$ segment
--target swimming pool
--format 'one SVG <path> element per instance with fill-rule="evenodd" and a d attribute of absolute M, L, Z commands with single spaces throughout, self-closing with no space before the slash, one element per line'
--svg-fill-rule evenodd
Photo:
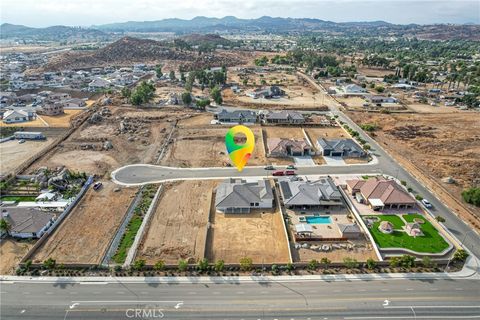
<path fill-rule="evenodd" d="M 309 224 L 330 224 L 331 222 L 331 218 L 328 216 L 306 216 L 306 222 Z"/>

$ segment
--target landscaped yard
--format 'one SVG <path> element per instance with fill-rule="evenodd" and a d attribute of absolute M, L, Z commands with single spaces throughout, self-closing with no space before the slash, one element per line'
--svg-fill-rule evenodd
<path fill-rule="evenodd" d="M 19 202 L 24 201 L 28 202 L 30 201 L 34 201 L 36 200 L 36 196 L 2 196 L 0 200 L 3 201 L 12 201 Z"/>
<path fill-rule="evenodd" d="M 438 253 L 448 248 L 448 244 L 431 223 L 419 214 L 409 214 L 402 217 L 408 222 L 412 222 L 416 218 L 423 220 L 424 222 L 420 227 L 424 235 L 416 237 L 410 236 L 405 232 L 395 230 L 393 233 L 389 234 L 382 233 L 378 228 L 381 221 L 390 221 L 393 225 L 395 229 L 402 229 L 404 223 L 399 216 L 385 215 L 378 215 L 379 221 L 375 222 L 371 228 L 369 229 L 375 241 L 380 248 L 403 248 L 418 252 L 427 253 Z"/>

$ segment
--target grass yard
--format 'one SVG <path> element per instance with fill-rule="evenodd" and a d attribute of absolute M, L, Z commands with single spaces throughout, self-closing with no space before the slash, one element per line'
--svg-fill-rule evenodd
<path fill-rule="evenodd" d="M 421 229 L 424 235 L 415 238 L 402 231 L 395 230 L 392 234 L 384 234 L 378 229 L 379 225 L 382 220 L 390 221 L 394 226 L 395 229 L 401 229 L 404 224 L 400 217 L 383 215 L 377 217 L 381 220 L 374 223 L 371 229 L 369 229 L 373 237 L 380 248 L 403 248 L 422 253 L 438 253 L 448 248 L 448 244 L 431 223 L 420 215 L 416 214 L 403 215 L 407 222 L 411 222 L 416 218 L 421 219 L 426 222 L 420 225 Z"/>
<path fill-rule="evenodd" d="M 24 202 L 36 201 L 36 196 L 4 196 L 0 198 L 1 201 L 7 201 Z"/>
<path fill-rule="evenodd" d="M 124 235 L 121 241 L 118 249 L 116 253 L 112 259 L 117 263 L 123 263 L 125 262 L 128 251 L 133 244 L 134 240 L 143 220 L 141 216 L 135 214 L 132 217 L 128 225 Z"/>

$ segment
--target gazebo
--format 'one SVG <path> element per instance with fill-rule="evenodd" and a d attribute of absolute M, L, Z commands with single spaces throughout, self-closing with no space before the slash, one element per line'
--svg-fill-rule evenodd
<path fill-rule="evenodd" d="M 394 231 L 393 224 L 391 222 L 387 221 L 381 221 L 379 226 L 379 230 L 383 233 L 389 234 L 393 232 Z"/>

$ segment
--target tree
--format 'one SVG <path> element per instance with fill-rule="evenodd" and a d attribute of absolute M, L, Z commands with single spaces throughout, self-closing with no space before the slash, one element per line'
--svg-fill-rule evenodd
<path fill-rule="evenodd" d="M 367 268 L 371 270 L 375 268 L 377 265 L 376 261 L 371 258 L 368 258 L 366 262 Z"/>
<path fill-rule="evenodd" d="M 176 81 L 175 72 L 173 71 L 174 70 L 170 71 L 169 76 L 170 80 L 174 81 L 175 79 Z"/>
<path fill-rule="evenodd" d="M 146 103 L 147 103 L 153 99 L 155 91 L 155 89 L 154 85 L 145 81 L 142 81 L 142 83 L 134 89 L 134 90 L 131 94 L 130 99 L 131 103 L 135 105 L 140 105 Z"/>
<path fill-rule="evenodd" d="M 130 98 L 131 94 L 132 93 L 130 88 L 128 87 L 123 87 L 121 91 L 121 94 L 123 98 Z"/>
<path fill-rule="evenodd" d="M 312 270 L 316 270 L 318 267 L 319 263 L 316 259 L 311 259 L 313 260 L 310 260 L 307 266 L 308 269 L 314 271 Z"/>
<path fill-rule="evenodd" d="M 11 224 L 6 219 L 2 218 L 1 220 L 0 218 L 0 230 L 8 235 L 10 235 L 11 228 Z"/>
<path fill-rule="evenodd" d="M 209 264 L 208 259 L 204 258 L 205 259 L 200 260 L 197 265 L 198 269 L 203 272 L 207 270 L 209 266 Z"/>
<path fill-rule="evenodd" d="M 45 267 L 50 270 L 54 269 L 56 265 L 56 260 L 52 259 L 53 258 L 49 258 L 43 262 L 44 267 Z"/>
<path fill-rule="evenodd" d="M 348 258 L 344 258 L 343 261 L 345 265 L 348 269 L 352 269 L 360 267 L 359 266 L 359 264 L 357 260 L 352 258 L 346 257 Z"/>
<path fill-rule="evenodd" d="M 249 78 L 248 80 L 248 78 L 244 78 L 242 82 L 244 86 L 247 86 Z"/>
<path fill-rule="evenodd" d="M 376 86 L 375 89 L 378 93 L 381 93 L 385 91 L 385 88 L 382 86 Z"/>
<path fill-rule="evenodd" d="M 162 260 L 157 261 L 154 265 L 153 268 L 153 269 L 159 271 L 163 270 L 165 266 L 165 262 Z"/>
<path fill-rule="evenodd" d="M 328 268 L 330 266 L 331 262 L 331 260 L 327 259 L 329 258 L 324 257 L 320 259 L 321 264 L 325 267 L 323 268 Z"/>
<path fill-rule="evenodd" d="M 215 264 L 215 270 L 218 272 L 220 272 L 224 270 L 224 264 L 225 266 L 224 260 L 220 260 L 222 259 L 218 260 L 217 260 Z"/>
<path fill-rule="evenodd" d="M 208 99 L 200 99 L 196 101 L 196 105 L 201 109 L 203 110 L 207 107 L 206 106 L 210 105 L 210 100 Z"/>
<path fill-rule="evenodd" d="M 146 261 L 142 259 L 141 259 L 134 261 L 134 262 L 132 266 L 132 269 L 135 270 L 139 271 L 143 269 L 145 267 Z"/>
<path fill-rule="evenodd" d="M 444 218 L 441 216 L 436 216 L 435 219 L 439 222 L 444 223 L 446 221 L 445 218 Z"/>
<path fill-rule="evenodd" d="M 178 267 L 179 271 L 183 272 L 184 271 L 186 270 L 188 266 L 188 262 L 186 260 L 182 259 L 180 259 L 178 263 Z"/>
<path fill-rule="evenodd" d="M 219 105 L 221 105 L 223 101 L 222 94 L 221 96 L 221 91 L 216 85 L 211 91 L 210 95 L 213 100 Z"/>
<path fill-rule="evenodd" d="M 185 92 L 183 93 L 182 93 L 181 97 L 183 104 L 188 105 L 192 102 L 192 97 L 190 93 L 191 92 Z"/>
<path fill-rule="evenodd" d="M 253 263 L 251 258 L 247 257 L 244 257 L 240 259 L 240 267 L 242 271 L 247 271 L 251 270 L 252 266 Z"/>
<path fill-rule="evenodd" d="M 156 76 L 157 78 L 161 78 L 163 75 L 162 71 L 162 67 L 161 65 L 157 65 L 155 68 Z"/>
<path fill-rule="evenodd" d="M 453 259 L 457 261 L 465 261 L 469 255 L 465 250 L 461 249 L 460 249 L 455 252 Z"/>

